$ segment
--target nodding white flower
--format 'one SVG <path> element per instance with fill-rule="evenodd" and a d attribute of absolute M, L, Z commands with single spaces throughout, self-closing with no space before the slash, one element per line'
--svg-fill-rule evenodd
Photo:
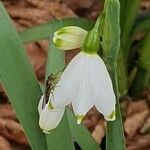
<path fill-rule="evenodd" d="M 53 96 L 49 99 L 51 105 L 55 108 L 63 107 L 71 102 L 75 114 L 77 118 L 77 123 L 80 124 L 83 118 L 90 108 L 95 105 L 98 111 L 102 113 L 107 121 L 111 121 L 115 120 L 115 95 L 113 89 L 111 80 L 109 74 L 103 61 L 96 53 L 92 54 L 90 54 L 86 53 L 82 51 L 74 57 L 64 71 L 53 92 Z"/>
<path fill-rule="evenodd" d="M 75 26 L 66 26 L 68 27 L 63 27 L 59 29 L 59 30 L 54 33 L 54 36 L 53 41 L 56 46 L 57 47 L 63 50 L 68 50 L 77 48 L 81 47 L 87 34 L 87 31 L 79 27 Z"/>
<path fill-rule="evenodd" d="M 52 130 L 56 128 L 60 122 L 63 116 L 65 109 L 64 107 L 54 108 L 56 109 L 50 110 L 48 107 L 48 102 L 44 107 L 43 109 L 42 107 L 43 99 L 44 95 L 43 95 L 40 100 L 38 108 L 40 118 L 39 116 L 39 125 L 41 129 L 42 129 L 44 133 L 50 133 L 51 131 Z"/>

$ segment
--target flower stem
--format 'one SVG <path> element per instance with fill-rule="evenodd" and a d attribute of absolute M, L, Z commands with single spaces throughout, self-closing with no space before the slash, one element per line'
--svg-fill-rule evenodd
<path fill-rule="evenodd" d="M 106 149 L 109 150 L 124 150 L 125 148 L 125 143 L 123 131 L 123 127 L 122 122 L 120 110 L 119 99 L 118 85 L 117 72 L 117 62 L 115 61 L 111 61 L 110 59 L 110 61 L 106 63 L 109 64 L 110 70 L 109 72 L 112 80 L 113 86 L 115 92 L 116 98 L 116 120 L 112 122 L 107 122 L 106 140 Z M 119 140 L 116 140 L 117 139 Z"/>
<path fill-rule="evenodd" d="M 124 137 L 123 128 L 120 110 L 119 101 L 118 82 L 117 65 L 118 51 L 119 53 L 120 43 L 120 5 L 119 0 L 106 0 L 104 6 L 104 17 L 102 29 L 103 31 L 102 38 L 103 58 L 104 59 L 111 77 L 113 85 L 113 87 L 116 97 L 116 120 L 112 122 L 107 122 L 106 141 L 106 149 L 109 150 L 125 150 L 125 142 Z"/>

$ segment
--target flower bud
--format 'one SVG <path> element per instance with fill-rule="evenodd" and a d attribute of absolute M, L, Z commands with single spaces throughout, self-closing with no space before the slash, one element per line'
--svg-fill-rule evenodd
<path fill-rule="evenodd" d="M 68 27 L 63 27 L 59 29 L 59 30 L 54 33 L 54 36 L 53 41 L 56 47 L 58 47 L 60 49 L 64 50 L 68 50 L 77 48 L 81 47 L 87 34 L 87 31 L 79 27 L 75 26 L 66 26 Z"/>

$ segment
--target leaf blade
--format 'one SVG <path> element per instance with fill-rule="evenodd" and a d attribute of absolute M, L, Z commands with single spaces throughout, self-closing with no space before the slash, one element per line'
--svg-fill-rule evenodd
<path fill-rule="evenodd" d="M 11 21 L 1 2 L 0 3 L 0 57 L 0 78 L 7 92 L 9 98 L 13 106 L 14 107 L 18 117 L 25 130 L 27 136 L 31 146 L 33 150 L 41 150 L 41 149 L 45 150 L 46 148 L 46 142 L 44 134 L 40 132 L 40 130 L 38 124 L 38 113 L 37 109 L 38 101 L 41 95 L 41 91 L 30 64 L 27 58 L 20 39 L 11 23 Z M 21 108 L 23 107 L 24 109 Z"/>

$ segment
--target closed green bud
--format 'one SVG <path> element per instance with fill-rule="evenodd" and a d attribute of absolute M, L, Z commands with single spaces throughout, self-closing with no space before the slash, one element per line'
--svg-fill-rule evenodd
<path fill-rule="evenodd" d="M 67 27 L 63 27 L 59 29 L 59 30 L 54 33 L 54 36 L 53 41 L 56 47 L 57 47 L 62 50 L 68 50 L 77 48 L 81 47 L 84 41 L 87 34 L 87 31 L 79 27 L 75 26 L 65 26 Z"/>

